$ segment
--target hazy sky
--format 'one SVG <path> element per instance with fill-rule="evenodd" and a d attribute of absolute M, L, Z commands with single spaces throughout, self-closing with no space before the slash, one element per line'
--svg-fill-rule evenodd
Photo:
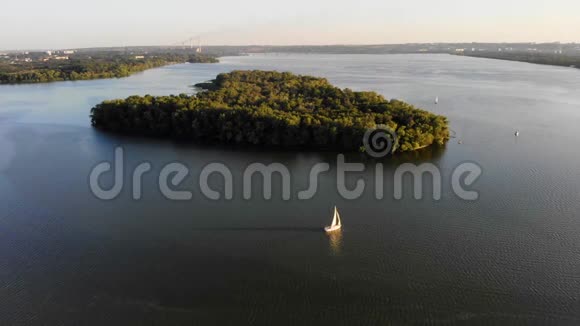
<path fill-rule="evenodd" d="M 453 0 L 293 0 L 286 1 L 260 0 L 220 0 L 214 1 L 168 0 L 158 1 L 136 0 L 102 0 L 98 1 L 72 0 L 31 0 L 23 1 L 5 0 L 0 7 L 0 49 L 63 48 L 104 46 L 153 45 L 170 45 L 199 34 L 205 44 L 276 44 L 348 44 L 477 41 L 481 42 L 544 41 L 580 42 L 580 0 L 487 0 L 483 1 Z"/>

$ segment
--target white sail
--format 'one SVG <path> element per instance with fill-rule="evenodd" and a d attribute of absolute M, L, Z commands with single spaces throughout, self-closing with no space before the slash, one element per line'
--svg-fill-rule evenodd
<path fill-rule="evenodd" d="M 334 227 L 338 225 L 339 223 L 339 217 L 338 212 L 335 206 L 334 212 L 333 221 L 332 219 L 331 227 Z"/>
<path fill-rule="evenodd" d="M 326 232 L 331 232 L 339 230 L 341 227 L 341 221 L 340 216 L 336 207 L 335 208 L 334 213 L 331 225 L 324 228 Z"/>

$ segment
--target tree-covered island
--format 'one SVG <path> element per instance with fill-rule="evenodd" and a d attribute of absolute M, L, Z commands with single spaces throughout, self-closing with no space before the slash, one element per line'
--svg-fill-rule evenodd
<path fill-rule="evenodd" d="M 214 56 L 195 53 L 189 54 L 183 53 L 128 54 L 113 52 L 78 53 L 72 51 L 63 51 L 73 53 L 53 53 L 49 52 L 42 52 L 21 54 L 3 57 L 0 61 L 0 84 L 44 83 L 45 82 L 82 80 L 126 77 L 145 70 L 175 63 L 215 63 L 219 60 Z"/>
<path fill-rule="evenodd" d="M 340 89 L 330 84 L 326 79 L 269 71 L 236 71 L 218 75 L 216 79 L 209 82 L 196 85 L 204 90 L 193 96 L 183 94 L 157 97 L 149 96 L 137 96 L 100 103 L 91 110 L 91 120 L 94 127 L 108 131 L 160 137 L 171 137 L 208 144 L 249 145 L 288 149 L 315 149 L 355 151 L 361 149 L 363 136 L 366 130 L 385 124 L 398 135 L 397 151 L 410 151 L 434 144 L 444 144 L 449 138 L 447 118 L 420 109 L 398 100 L 388 100 L 374 92 L 356 92 L 349 89 Z"/>

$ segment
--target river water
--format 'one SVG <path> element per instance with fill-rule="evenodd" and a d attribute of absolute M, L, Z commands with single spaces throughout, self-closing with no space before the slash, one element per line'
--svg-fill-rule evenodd
<path fill-rule="evenodd" d="M 124 79 L 0 86 L 0 325 L 192 325 L 287 325 L 324 324 L 333 325 L 431 323 L 507 323 L 576 324 L 580 323 L 580 153 L 578 149 L 580 116 L 580 70 L 447 55 L 323 55 L 273 54 L 223 58 L 220 64 L 182 64 L 150 70 Z M 236 69 L 270 69 L 326 77 L 336 86 L 375 91 L 448 117 L 455 136 L 444 148 L 432 148 L 380 162 L 353 153 L 346 156 L 347 161 L 366 163 L 365 171 L 349 174 L 345 185 L 352 190 L 358 178 L 367 184 L 360 199 L 344 200 L 337 190 L 337 153 L 286 152 L 194 146 L 170 141 L 107 134 L 90 128 L 89 109 L 102 100 L 143 94 L 162 95 L 194 92 L 190 85 Z M 263 199 L 259 178 L 251 186 L 252 199 L 243 199 L 243 171 L 252 163 L 282 163 L 291 173 L 291 200 L 283 200 L 279 178 L 274 178 L 272 200 Z M 424 199 L 414 200 L 411 177 L 404 178 L 403 199 L 394 199 L 394 171 L 403 162 L 435 164 L 441 172 L 441 200 L 432 199 L 430 178 L 426 178 Z M 118 198 L 102 201 L 92 194 L 88 178 L 94 166 L 104 161 L 113 162 L 116 147 L 124 148 L 124 185 Z M 204 165 L 223 162 L 233 172 L 233 199 L 210 200 L 200 192 L 199 175 Z M 158 186 L 159 173 L 167 163 L 179 162 L 190 170 L 186 180 L 171 188 L 193 192 L 192 200 L 175 201 L 165 198 Z M 452 171 L 465 161 L 479 165 L 483 174 L 468 188 L 479 193 L 477 201 L 464 201 L 451 189 Z M 312 199 L 300 200 L 296 194 L 308 186 L 310 168 L 320 162 L 329 163 L 331 170 L 318 177 L 318 190 Z M 153 166 L 143 177 L 142 199 L 133 199 L 132 170 L 145 161 Z M 329 237 L 320 229 L 329 223 L 334 205 L 342 212 L 343 232 Z M 375 196 L 376 164 L 384 163 L 384 198 Z M 221 179 L 213 174 L 209 183 L 216 189 L 224 188 Z M 113 174 L 103 175 L 101 187 L 113 185 Z"/>

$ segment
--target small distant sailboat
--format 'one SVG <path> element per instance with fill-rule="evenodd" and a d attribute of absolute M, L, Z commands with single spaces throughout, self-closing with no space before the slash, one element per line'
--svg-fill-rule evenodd
<path fill-rule="evenodd" d="M 439 103 L 439 99 L 438 95 L 435 99 L 435 104 L 438 104 Z"/>
<path fill-rule="evenodd" d="M 518 137 L 519 137 L 520 133 L 518 129 L 515 133 L 515 136 Z"/>
<path fill-rule="evenodd" d="M 324 228 L 327 233 L 328 233 L 340 230 L 342 226 L 340 216 L 336 207 L 336 205 L 334 209 L 334 214 L 332 222 L 330 226 L 327 226 Z"/>

